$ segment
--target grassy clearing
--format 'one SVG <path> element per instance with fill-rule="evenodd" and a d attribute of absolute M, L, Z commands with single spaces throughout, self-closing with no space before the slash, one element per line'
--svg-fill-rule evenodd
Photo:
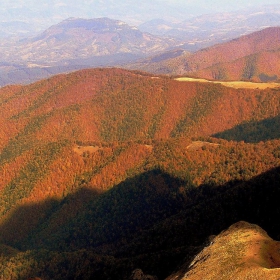
<path fill-rule="evenodd" d="M 199 149 L 205 146 L 217 146 L 215 147 L 219 146 L 219 144 L 213 143 L 202 141 L 194 141 L 189 145 L 187 146 L 187 150 L 191 150 L 191 151 L 195 150 L 194 151 Z"/>
<path fill-rule="evenodd" d="M 280 83 L 272 83 L 274 82 L 268 83 L 258 83 L 254 82 L 236 81 L 212 81 L 204 79 L 197 78 L 183 77 L 179 77 L 181 78 L 176 78 L 177 81 L 200 82 L 209 83 L 214 83 L 221 84 L 227 87 L 230 87 L 238 89 L 238 88 L 257 89 L 275 88 L 280 87 Z"/>

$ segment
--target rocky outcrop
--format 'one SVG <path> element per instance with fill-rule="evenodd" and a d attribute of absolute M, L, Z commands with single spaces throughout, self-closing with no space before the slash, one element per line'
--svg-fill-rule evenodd
<path fill-rule="evenodd" d="M 181 270 L 168 277 L 167 280 L 196 280 L 201 279 L 214 280 L 219 279 L 223 280 L 234 279 L 252 279 L 256 280 L 271 279 L 280 279 L 280 242 L 272 240 L 263 229 L 256 225 L 241 221 L 233 225 L 217 236 L 211 241 L 209 246 L 205 247 L 193 260 L 190 264 L 186 264 Z"/>

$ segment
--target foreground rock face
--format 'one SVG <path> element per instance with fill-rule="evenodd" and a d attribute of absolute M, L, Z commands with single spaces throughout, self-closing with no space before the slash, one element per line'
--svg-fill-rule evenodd
<path fill-rule="evenodd" d="M 250 279 L 259 280 L 263 279 L 280 280 L 280 242 L 275 241 L 269 237 L 265 231 L 258 226 L 244 222 L 238 222 L 217 236 L 211 241 L 209 246 L 203 249 L 194 259 L 191 264 L 184 267 L 181 270 L 167 278 L 167 280 L 193 280 L 204 279 L 202 280 L 230 279 L 241 280 Z"/>

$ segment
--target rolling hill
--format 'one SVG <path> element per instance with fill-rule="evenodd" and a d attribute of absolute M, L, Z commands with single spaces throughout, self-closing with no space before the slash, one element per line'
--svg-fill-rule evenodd
<path fill-rule="evenodd" d="M 259 224 L 275 239 L 280 238 L 279 217 L 279 168 L 280 164 L 279 137 L 275 130 L 280 112 L 280 88 L 254 89 L 234 89 L 220 84 L 178 81 L 165 76 L 157 76 L 142 72 L 114 68 L 82 70 L 68 74 L 63 74 L 25 86 L 16 85 L 0 88 L 0 122 L 1 126 L 0 149 L 0 274 L 6 279 L 25 279 L 36 277 L 43 279 L 127 279 L 135 269 L 140 268 L 145 274 L 156 275 L 160 280 L 168 277 L 182 264 L 190 261 L 204 246 L 209 236 L 218 233 L 231 225 L 241 220 Z M 211 135 L 224 132 L 232 137 L 236 136 L 241 143 L 211 137 Z M 241 125 L 253 126 L 253 133 L 249 135 L 236 128 Z M 265 134 L 254 127 L 256 123 L 266 123 Z M 224 135 L 216 136 L 227 139 Z"/>
<path fill-rule="evenodd" d="M 153 60 L 153 57 L 149 60 L 140 61 L 128 67 L 158 73 L 166 74 L 189 75 L 196 76 L 201 78 L 227 80 L 248 80 L 261 81 L 278 80 L 279 72 L 278 68 L 280 39 L 280 27 L 271 27 L 231 40 L 231 41 L 200 50 L 188 56 L 184 54 L 176 56 L 176 58 L 168 57 L 164 60 L 156 64 Z"/>
<path fill-rule="evenodd" d="M 167 77 L 155 76 L 141 72 L 118 69 L 101 69 L 82 70 L 74 73 L 60 75 L 25 86 L 8 86 L 0 89 L 1 105 L 1 121 L 4 132 L 0 148 L 2 152 L 10 138 L 17 136 L 21 143 L 31 140 L 45 142 L 65 139 L 85 142 L 90 141 L 122 141 L 142 139 L 156 139 L 181 136 L 208 136 L 229 129 L 244 122 L 259 121 L 279 115 L 280 106 L 279 99 L 279 89 L 235 89 L 212 83 L 201 83 L 177 81 Z"/>

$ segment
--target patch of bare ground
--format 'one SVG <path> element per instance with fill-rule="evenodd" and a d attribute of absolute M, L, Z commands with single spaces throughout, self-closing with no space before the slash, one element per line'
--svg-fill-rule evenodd
<path fill-rule="evenodd" d="M 250 224 L 246 222 L 238 222 L 222 233 L 214 238 L 208 247 L 206 247 L 199 253 L 188 267 L 168 277 L 167 280 L 178 280 L 182 279 L 187 280 L 215 280 L 219 279 L 224 280 L 262 280 L 266 279 L 273 280 L 280 280 L 280 242 L 275 241 L 268 236 L 266 232 L 256 225 Z"/>
<path fill-rule="evenodd" d="M 74 147 L 73 150 L 75 152 L 81 156 L 85 153 L 87 152 L 90 153 L 94 153 L 101 149 L 99 146 L 78 146 L 78 145 Z"/>
<path fill-rule="evenodd" d="M 191 151 L 195 151 L 200 149 L 201 148 L 205 146 L 219 146 L 219 144 L 209 142 L 201 141 L 194 141 L 189 145 L 188 145 L 186 149 Z"/>

